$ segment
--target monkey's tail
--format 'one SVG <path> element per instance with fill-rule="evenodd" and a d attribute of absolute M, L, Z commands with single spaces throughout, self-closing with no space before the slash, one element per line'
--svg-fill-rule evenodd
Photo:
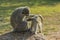
<path fill-rule="evenodd" d="M 43 19 L 42 15 L 39 15 L 40 18 L 42 23 L 43 23 Z"/>

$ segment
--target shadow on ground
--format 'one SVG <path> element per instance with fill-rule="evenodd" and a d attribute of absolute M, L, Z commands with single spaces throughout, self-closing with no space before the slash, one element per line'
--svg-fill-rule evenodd
<path fill-rule="evenodd" d="M 0 40 L 38 40 L 36 39 L 41 40 L 39 39 L 44 40 L 45 40 L 40 33 L 39 35 L 38 33 L 39 37 L 38 36 L 33 34 L 29 32 L 24 33 L 20 33 L 10 32 L 3 35 L 0 35 Z"/>

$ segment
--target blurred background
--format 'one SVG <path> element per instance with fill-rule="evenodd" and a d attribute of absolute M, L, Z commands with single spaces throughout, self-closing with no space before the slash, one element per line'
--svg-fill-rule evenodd
<path fill-rule="evenodd" d="M 33 14 L 41 14 L 43 16 L 44 20 L 43 31 L 45 35 L 50 34 L 48 33 L 56 32 L 60 30 L 60 0 L 0 0 L 0 35 L 11 31 L 12 30 L 13 30 L 12 26 L 10 24 L 10 18 L 12 13 L 16 8 L 26 6 L 30 7 L 30 13 Z"/>

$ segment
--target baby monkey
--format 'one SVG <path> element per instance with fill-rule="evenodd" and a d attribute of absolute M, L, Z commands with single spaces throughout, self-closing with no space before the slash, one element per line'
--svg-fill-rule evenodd
<path fill-rule="evenodd" d="M 42 29 L 43 21 L 43 17 L 40 15 L 31 15 L 33 14 L 29 15 L 26 19 L 27 21 L 31 21 L 32 22 L 31 25 L 30 31 L 35 34 L 42 33 Z"/>

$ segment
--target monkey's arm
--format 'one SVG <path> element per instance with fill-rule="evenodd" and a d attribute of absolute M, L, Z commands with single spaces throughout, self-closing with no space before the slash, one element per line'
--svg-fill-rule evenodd
<path fill-rule="evenodd" d="M 29 18 L 28 17 L 27 21 L 30 21 L 34 19 L 33 17 Z"/>
<path fill-rule="evenodd" d="M 27 17 L 27 21 L 30 21 L 34 19 L 34 14 L 29 14 L 28 19 Z"/>

